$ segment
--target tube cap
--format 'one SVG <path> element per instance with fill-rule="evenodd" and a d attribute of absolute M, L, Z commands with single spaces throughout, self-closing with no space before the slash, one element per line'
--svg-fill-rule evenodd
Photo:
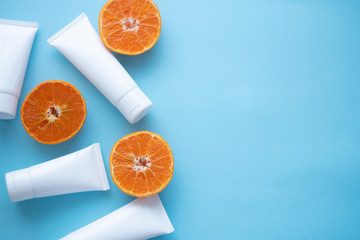
<path fill-rule="evenodd" d="M 0 119 L 14 119 L 16 115 L 17 106 L 18 102 L 18 98 L 9 94 L 4 93 L 0 93 Z"/>
<path fill-rule="evenodd" d="M 35 197 L 32 184 L 31 182 L 30 173 L 29 169 L 25 168 L 27 169 L 23 169 L 7 173 L 5 174 L 7 188 L 10 199 L 13 202 L 17 202 L 33 198 Z"/>
<path fill-rule="evenodd" d="M 115 105 L 118 109 L 125 117 L 131 124 L 133 124 L 137 122 L 141 119 L 150 111 L 152 107 L 152 103 L 148 97 L 137 87 L 135 88 L 134 88 L 128 92 L 120 99 L 116 105 Z"/>

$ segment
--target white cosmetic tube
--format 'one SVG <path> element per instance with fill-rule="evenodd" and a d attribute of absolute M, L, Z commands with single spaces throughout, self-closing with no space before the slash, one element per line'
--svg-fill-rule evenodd
<path fill-rule="evenodd" d="M 106 47 L 97 33 L 91 24 L 86 14 L 82 14 L 52 37 L 48 39 L 48 43 L 58 50 L 82 73 L 89 79 L 92 83 L 125 117 L 132 124 L 137 122 L 149 112 L 152 106 L 152 102 L 149 99 L 142 91 L 123 67 Z"/>
<path fill-rule="evenodd" d="M 147 239 L 165 234 L 168 234 L 174 231 L 174 229 L 169 219 L 161 201 L 157 194 L 152 196 L 144 198 L 139 198 L 115 211 L 93 222 L 66 236 L 61 240 L 97 240 L 101 239 L 112 240 L 142 240 Z"/>
<path fill-rule="evenodd" d="M 30 53 L 35 35 L 38 29 L 38 23 L 32 22 L 28 22 L 0 19 L 0 119 L 14 119 L 16 115 L 17 106 L 22 87 Z"/>
<path fill-rule="evenodd" d="M 73 153 L 27 168 L 7 173 L 5 177 L 10 200 L 16 202 L 34 198 L 38 198 L 57 195 L 79 192 L 90 191 L 105 191 L 110 189 L 102 157 L 99 142 L 88 147 Z"/>

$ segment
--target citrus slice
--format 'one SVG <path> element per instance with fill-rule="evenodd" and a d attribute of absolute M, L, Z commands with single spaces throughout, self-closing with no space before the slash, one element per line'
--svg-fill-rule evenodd
<path fill-rule="evenodd" d="M 99 28 L 100 36 L 106 47 L 115 52 L 128 55 L 138 55 L 152 48 L 159 38 L 161 29 L 161 21 L 160 14 L 155 4 L 152 0 L 109 0 L 101 10 L 99 18 Z"/>
<path fill-rule="evenodd" d="M 154 133 L 146 131 L 142 131 L 133 133 L 122 138 L 113 146 L 110 156 L 110 170 L 113 181 L 121 190 L 130 195 L 138 197 L 146 197 L 157 193 L 163 190 L 168 184 L 172 178 L 174 165 L 173 156 L 170 147 L 162 137 Z"/>
<path fill-rule="evenodd" d="M 49 144 L 54 144 L 66 141 L 74 136 L 83 126 L 86 116 L 86 103 L 80 92 L 71 84 L 63 81 L 55 80 L 50 80 L 39 84 L 28 94 L 23 103 L 21 109 L 21 120 L 25 129 L 29 135 L 40 143 Z"/>

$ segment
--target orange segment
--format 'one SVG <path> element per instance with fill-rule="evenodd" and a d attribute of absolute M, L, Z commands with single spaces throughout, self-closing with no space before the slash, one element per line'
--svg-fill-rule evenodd
<path fill-rule="evenodd" d="M 170 147 L 162 137 L 154 133 L 146 131 L 142 131 L 133 133 L 122 138 L 113 146 L 110 156 L 110 170 L 113 181 L 121 190 L 130 195 L 138 197 L 146 197 L 157 193 L 163 190 L 168 184 L 172 178 L 174 166 L 173 156 Z"/>
<path fill-rule="evenodd" d="M 24 101 L 21 108 L 21 120 L 25 129 L 29 135 L 40 143 L 49 144 L 54 144 L 66 141 L 74 136 L 83 126 L 86 116 L 86 104 L 84 99 L 78 90 L 71 84 L 63 81 L 55 80 L 50 80 L 37 85 L 27 96 Z"/>
<path fill-rule="evenodd" d="M 152 48 L 159 38 L 161 29 L 161 21 L 160 14 L 155 4 L 152 0 L 109 0 L 101 10 L 99 18 L 99 28 L 100 36 L 105 45 L 111 50 L 118 53 L 129 55 L 138 55 Z"/>

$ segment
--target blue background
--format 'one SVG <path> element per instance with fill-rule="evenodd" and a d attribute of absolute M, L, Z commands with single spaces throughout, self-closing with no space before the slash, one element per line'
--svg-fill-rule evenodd
<path fill-rule="evenodd" d="M 0 122 L 1 177 L 7 172 L 31 166 L 84 148 L 95 142 L 100 142 L 111 189 L 106 192 L 87 192 L 26 201 L 14 204 L 9 201 L 4 178 L 0 177 L 0 239 L 57 239 L 119 208 L 134 199 L 118 190 L 110 178 L 108 160 L 112 146 L 121 137 L 139 130 L 149 130 L 162 135 L 172 148 L 175 160 L 175 169 L 172 181 L 160 196 L 175 229 L 174 233 L 156 239 L 360 239 L 360 112 L 359 108 L 360 98 L 360 1 L 307 0 L 273 1 L 264 0 L 190 1 L 155 0 L 163 19 L 161 36 L 153 49 L 139 56 L 116 56 L 133 78 L 154 103 L 152 111 L 137 124 L 131 125 L 73 65 L 45 41 L 84 11 L 97 30 L 99 11 L 106 1 L 70 0 L 52 1 L 0 0 L 0 18 L 39 22 L 39 30 L 35 39 L 19 103 L 19 106 L 31 89 L 44 80 L 59 79 L 72 83 L 81 91 L 87 103 L 88 115 L 82 130 L 71 140 L 57 145 L 49 146 L 38 143 L 27 134 L 21 124 L 19 112 L 15 120 Z"/>

